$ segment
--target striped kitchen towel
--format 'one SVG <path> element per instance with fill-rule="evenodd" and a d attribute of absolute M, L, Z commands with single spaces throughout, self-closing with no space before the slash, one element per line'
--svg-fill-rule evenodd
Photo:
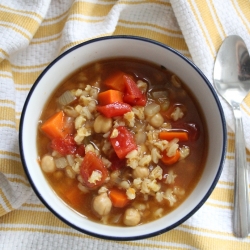
<path fill-rule="evenodd" d="M 80 43 L 93 38 L 110 35 L 134 35 L 149 38 L 171 46 L 193 61 L 201 69 L 211 82 L 214 62 L 217 51 L 225 37 L 232 34 L 241 35 L 250 50 L 250 4 L 249 0 L 145 0 L 36 0 L 32 1 L 18 0 L 0 0 L 0 7 L 0 223 L 0 249 L 105 249 L 109 250 L 116 249 L 149 249 L 250 249 L 250 237 L 242 240 L 235 238 L 232 232 L 232 223 L 234 168 L 234 139 L 232 113 L 226 103 L 222 100 L 223 108 L 225 112 L 228 126 L 228 147 L 225 165 L 220 180 L 211 196 L 198 212 L 181 225 L 167 233 L 148 239 L 132 242 L 120 242 L 97 239 L 81 233 L 67 226 L 57 218 L 41 203 L 32 190 L 25 176 L 20 159 L 18 144 L 18 133 L 19 121 L 25 99 L 33 83 L 45 67 L 56 57 L 73 46 Z M 250 150 L 249 126 L 250 104 L 250 96 L 246 96 L 242 106 L 247 146 Z"/>
<path fill-rule="evenodd" d="M 230 35 L 238 35 L 242 37 L 245 42 L 248 49 L 250 52 L 250 2 L 245 0 L 219 1 L 212 1 L 208 0 L 204 1 L 181 0 L 179 1 L 171 1 L 174 12 L 179 24 L 193 60 L 204 73 L 212 83 L 213 67 L 215 58 L 218 50 L 223 40 Z M 250 96 L 247 96 L 242 104 L 242 112 L 244 123 L 244 127 L 246 139 L 246 145 L 249 150 L 250 148 Z M 223 100 L 221 100 L 227 120 L 230 129 L 234 130 L 234 123 L 231 109 L 229 108 L 227 103 Z"/>

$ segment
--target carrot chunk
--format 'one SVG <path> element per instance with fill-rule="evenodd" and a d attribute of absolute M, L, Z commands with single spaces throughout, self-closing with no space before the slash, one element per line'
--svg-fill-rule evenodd
<path fill-rule="evenodd" d="M 105 91 L 98 94 L 98 99 L 99 103 L 101 106 L 104 105 L 111 104 L 117 102 L 122 103 L 123 101 L 123 93 L 120 91 L 111 89 L 106 91 Z"/>
<path fill-rule="evenodd" d="M 163 131 L 165 132 L 160 132 L 159 135 L 159 139 L 163 140 L 167 140 L 169 141 L 175 138 L 179 139 L 179 141 L 187 141 L 188 139 L 188 132 L 184 131 Z"/>
<path fill-rule="evenodd" d="M 75 186 L 71 188 L 64 193 L 66 198 L 70 203 L 73 207 L 79 207 L 81 204 L 81 198 L 82 200 L 81 194 L 82 194 L 78 187 L 76 186 Z"/>
<path fill-rule="evenodd" d="M 41 130 L 50 138 L 64 138 L 69 134 L 70 130 L 70 128 L 66 126 L 65 125 L 64 117 L 64 113 L 63 111 L 59 111 L 47 120 L 41 125 Z"/>
<path fill-rule="evenodd" d="M 180 156 L 180 152 L 177 148 L 176 153 L 174 156 L 170 157 L 167 156 L 166 151 L 163 151 L 162 157 L 161 160 L 165 165 L 171 165 L 175 163 L 179 160 Z"/>
<path fill-rule="evenodd" d="M 111 89 L 117 90 L 123 92 L 125 87 L 124 84 L 123 75 L 124 77 L 125 73 L 121 71 L 118 71 L 116 72 L 109 77 L 104 81 L 104 84 Z"/>
<path fill-rule="evenodd" d="M 120 208 L 124 207 L 128 204 L 129 200 L 127 197 L 126 193 L 124 191 L 117 189 L 111 189 L 109 193 L 109 196 L 112 203 L 114 207 L 118 207 Z"/>

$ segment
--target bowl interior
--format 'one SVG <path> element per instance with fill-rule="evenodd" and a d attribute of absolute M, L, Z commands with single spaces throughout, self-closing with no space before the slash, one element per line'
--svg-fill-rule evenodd
<path fill-rule="evenodd" d="M 221 172 L 225 154 L 226 134 L 225 123 L 223 113 L 218 99 L 211 85 L 197 67 L 176 51 L 163 45 L 153 41 L 136 37 L 122 37 L 109 37 L 93 40 L 79 45 L 71 49 L 60 56 L 47 67 L 37 80 L 31 90 L 25 103 L 21 119 L 20 128 L 20 150 L 24 168 L 34 190 L 38 196 L 51 211 L 69 225 L 85 233 L 103 238 L 125 240 L 138 239 L 156 235 L 163 232 L 171 229 L 183 222 L 193 214 L 206 200 L 215 186 L 219 178 Z M 136 227 L 136 231 L 128 227 L 121 228 L 97 224 L 85 218 L 81 215 L 75 212 L 62 202 L 48 184 L 37 162 L 37 152 L 36 147 L 37 129 L 39 118 L 49 96 L 62 81 L 69 75 L 83 65 L 103 59 L 112 58 L 117 57 L 131 57 L 146 60 L 165 67 L 176 74 L 187 84 L 199 103 L 205 118 L 207 125 L 209 144 L 208 154 L 205 168 L 201 178 L 198 184 L 191 194 L 179 207 L 169 214 L 164 217 L 153 222 Z"/>

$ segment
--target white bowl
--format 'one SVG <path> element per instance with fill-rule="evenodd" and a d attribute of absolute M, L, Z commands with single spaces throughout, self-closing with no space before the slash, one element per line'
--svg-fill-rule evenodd
<path fill-rule="evenodd" d="M 116 240 L 132 240 L 145 238 L 157 235 L 172 229 L 181 224 L 196 212 L 205 202 L 215 187 L 221 174 L 226 150 L 226 126 L 222 108 L 218 98 L 211 84 L 199 69 L 189 60 L 175 50 L 158 42 L 143 38 L 128 36 L 111 36 L 88 41 L 71 48 L 56 59 L 45 69 L 36 81 L 30 91 L 24 106 L 21 118 L 20 127 L 20 150 L 23 166 L 32 187 L 39 198 L 53 214 L 72 227 L 84 233 L 101 238 Z M 207 125 L 209 145 L 206 165 L 200 180 L 195 188 L 188 198 L 177 208 L 172 212 L 162 218 L 147 224 L 139 225 L 134 228 L 128 227 L 117 227 L 99 224 L 91 221 L 70 209 L 55 193 L 48 184 L 37 162 L 37 148 L 36 143 L 38 122 L 42 111 L 50 95 L 65 78 L 81 66 L 99 60 L 116 57 L 131 57 L 146 60 L 165 67 L 180 77 L 188 86 L 200 104 Z"/>

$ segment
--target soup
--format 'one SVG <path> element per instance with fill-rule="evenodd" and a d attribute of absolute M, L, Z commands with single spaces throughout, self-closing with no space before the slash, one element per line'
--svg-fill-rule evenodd
<path fill-rule="evenodd" d="M 134 226 L 155 220 L 169 213 L 183 202 L 192 191 L 199 180 L 205 165 L 207 150 L 207 140 L 206 129 L 199 106 L 192 94 L 183 82 L 175 75 L 163 67 L 143 61 L 129 58 L 118 58 L 97 62 L 83 67 L 66 79 L 52 95 L 43 110 L 38 128 L 38 134 L 37 143 L 40 166 L 47 180 L 59 197 L 73 209 L 87 218 L 103 224 L 121 226 Z"/>

